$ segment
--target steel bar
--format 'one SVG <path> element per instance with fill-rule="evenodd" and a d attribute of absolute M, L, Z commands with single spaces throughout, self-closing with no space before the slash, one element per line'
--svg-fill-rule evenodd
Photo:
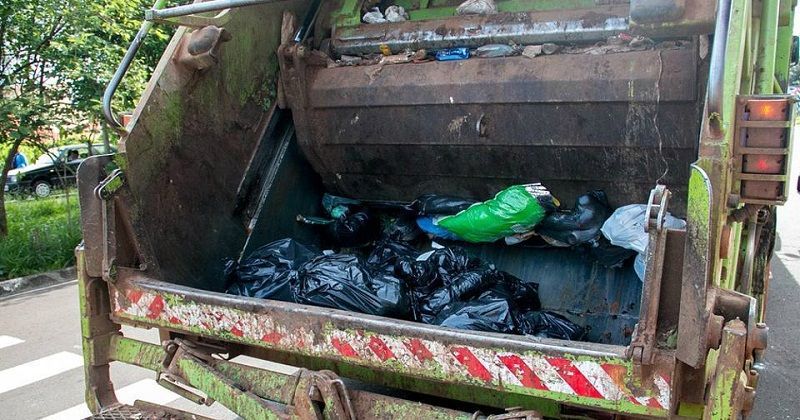
<path fill-rule="evenodd" d="M 202 13 L 222 10 L 232 8 L 251 6 L 275 2 L 278 0 L 213 0 L 207 2 L 195 3 L 167 8 L 159 8 L 155 7 L 145 11 L 145 17 L 146 21 L 151 21 L 161 19 L 165 19 Z"/>
<path fill-rule="evenodd" d="M 762 6 L 760 32 L 757 52 L 756 71 L 756 88 L 755 93 L 760 94 L 769 94 L 773 93 L 773 89 L 775 76 L 775 63 L 777 48 L 778 17 L 779 0 L 763 0 Z"/>
<path fill-rule="evenodd" d="M 724 97 L 725 73 L 725 66 L 727 46 L 727 36 L 730 22 L 731 4 L 731 0 L 721 0 L 719 4 L 715 31 L 713 32 L 719 36 L 714 37 L 710 67 L 707 104 L 710 127 L 712 136 L 719 137 L 722 133 L 721 117 Z"/>
<path fill-rule="evenodd" d="M 122 124 L 115 116 L 112 107 L 112 99 L 120 83 L 134 59 L 146 36 L 153 24 L 154 23 L 145 19 L 125 54 L 122 61 L 115 72 L 104 93 L 102 103 L 103 113 L 106 120 L 113 129 L 124 132 L 125 130 Z M 162 9 L 166 4 L 166 0 L 156 0 L 153 6 L 152 10 Z"/>

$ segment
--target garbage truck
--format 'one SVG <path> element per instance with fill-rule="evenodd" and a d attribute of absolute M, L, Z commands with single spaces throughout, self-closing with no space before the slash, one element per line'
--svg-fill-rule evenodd
<path fill-rule="evenodd" d="M 453 418 L 524 419 L 551 418 L 678 418 L 735 419 L 747 417 L 755 405 L 768 333 L 766 319 L 776 208 L 787 200 L 794 98 L 787 94 L 790 65 L 797 61 L 797 47 L 792 35 L 795 0 L 470 0 L 269 0 L 214 0 L 177 5 L 158 0 L 150 10 L 102 98 L 106 119 L 121 134 L 118 153 L 88 158 L 78 171 L 83 240 L 77 251 L 87 403 L 97 418 L 193 418 L 188 412 L 144 403 L 121 405 L 115 394 L 111 362 L 152 369 L 160 385 L 200 405 L 217 402 L 243 418 Z M 226 266 L 239 264 L 261 246 L 286 238 L 332 253 L 344 253 L 319 227 L 297 221 L 307 215 L 321 215 L 324 194 L 370 203 L 409 202 L 426 193 L 482 201 L 509 186 L 541 183 L 565 209 L 586 191 L 603 191 L 611 208 L 644 205 L 637 232 L 646 239 L 641 280 L 630 262 L 610 269 L 575 248 L 492 242 L 456 244 L 522 281 L 537 284 L 541 308 L 560 315 L 587 332 L 577 339 L 464 329 L 294 301 L 230 294 Z M 173 25 L 176 30 L 128 122 L 120 124 L 113 96 L 152 25 Z M 161 344 L 139 340 L 128 328 L 157 329 Z M 288 370 L 241 362 L 243 356 L 290 366 Z M 686 221 L 680 229 L 665 223 L 669 216 Z"/>

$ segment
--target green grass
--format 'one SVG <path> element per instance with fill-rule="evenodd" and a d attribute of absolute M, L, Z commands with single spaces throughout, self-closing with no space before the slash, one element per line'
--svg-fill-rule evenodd
<path fill-rule="evenodd" d="M 74 264 L 74 249 L 81 239 L 78 201 L 75 194 L 70 194 L 68 205 L 65 197 L 31 200 L 12 201 L 6 203 L 9 227 L 9 236 L 0 240 L 0 279 L 12 278 L 45 271 L 67 267 Z"/>

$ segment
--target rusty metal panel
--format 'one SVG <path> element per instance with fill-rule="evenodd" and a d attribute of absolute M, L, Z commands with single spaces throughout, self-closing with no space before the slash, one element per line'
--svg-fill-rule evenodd
<path fill-rule="evenodd" d="M 576 54 L 558 54 L 530 59 L 522 56 L 486 59 L 474 59 L 452 62 L 431 62 L 408 65 L 367 66 L 328 68 L 319 69 L 309 80 L 308 100 L 312 108 L 329 108 L 430 105 L 545 103 L 569 103 L 656 102 L 693 101 L 697 98 L 695 48 L 684 48 L 596 55 Z"/>
<path fill-rule="evenodd" d="M 380 52 L 380 45 L 388 45 L 393 52 L 400 52 L 406 49 L 436 49 L 456 47 L 474 47 L 494 43 L 532 44 L 563 41 L 597 41 L 628 30 L 628 12 L 626 6 L 600 6 L 587 10 L 567 10 L 509 13 L 481 16 L 455 16 L 439 19 L 370 25 L 361 25 L 350 28 L 337 28 L 332 39 L 332 45 L 337 53 L 357 55 Z"/>
<path fill-rule="evenodd" d="M 142 326 L 151 326 L 284 352 L 343 362 L 348 366 L 356 366 L 388 374 L 429 379 L 452 385 L 467 385 L 502 391 L 507 394 L 552 399 L 566 404 L 626 413 L 664 417 L 668 413 L 672 384 L 673 359 L 664 354 L 650 370 L 635 370 L 631 361 L 623 357 L 624 348 L 597 344 L 571 343 L 566 347 L 561 341 L 508 335 L 455 330 L 334 310 L 266 300 L 234 297 L 151 281 L 134 275 L 123 275 L 112 291 L 112 314 L 116 321 Z"/>
<path fill-rule="evenodd" d="M 152 244 L 152 254 L 146 257 L 154 262 L 147 267 L 152 275 L 172 278 L 180 282 L 211 290 L 219 290 L 223 287 L 221 278 L 222 258 L 236 256 L 242 248 L 246 233 L 241 218 L 235 214 L 237 188 L 258 142 L 262 139 L 270 108 L 274 101 L 278 66 L 275 52 L 280 40 L 281 18 L 286 9 L 300 14 L 308 5 L 298 0 L 231 10 L 226 28 L 232 35 L 231 40 L 220 46 L 218 64 L 202 71 L 191 71 L 173 60 L 182 38 L 191 35 L 181 28 L 163 57 L 134 114 L 133 125 L 123 147 L 128 165 L 126 171 L 130 195 L 122 211 L 129 212 L 134 230 L 143 242 Z M 314 182 L 310 177 L 297 180 L 285 180 L 301 187 L 306 180 L 310 185 Z"/>
<path fill-rule="evenodd" d="M 591 189 L 604 188 L 614 206 L 645 201 L 656 179 L 667 184 L 675 193 L 673 213 L 684 216 L 689 163 L 696 159 L 696 136 L 699 129 L 699 110 L 696 46 L 688 45 L 684 48 L 601 55 L 553 55 L 531 60 L 521 57 L 370 67 L 332 68 L 306 67 L 306 78 L 295 87 L 309 86 L 291 101 L 301 147 L 328 189 L 344 195 L 374 199 L 409 200 L 423 193 L 435 192 L 485 199 L 511 183 L 541 181 L 565 203 Z"/>

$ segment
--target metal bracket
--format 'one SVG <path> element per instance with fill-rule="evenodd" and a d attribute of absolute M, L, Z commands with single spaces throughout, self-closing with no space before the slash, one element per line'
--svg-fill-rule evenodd
<path fill-rule="evenodd" d="M 664 185 L 657 185 L 651 192 L 646 211 L 645 231 L 649 233 L 649 241 L 646 253 L 646 263 L 645 280 L 642 292 L 641 316 L 634 332 L 631 344 L 629 348 L 629 355 L 636 364 L 650 365 L 654 362 L 656 338 L 656 332 L 665 250 L 666 246 L 667 230 L 664 226 L 669 200 L 671 193 Z"/>
<path fill-rule="evenodd" d="M 102 181 L 95 187 L 94 192 L 96 197 L 103 201 L 107 201 L 111 199 L 119 189 L 125 184 L 126 180 L 125 176 L 122 170 L 118 168 L 114 170 Z"/>

